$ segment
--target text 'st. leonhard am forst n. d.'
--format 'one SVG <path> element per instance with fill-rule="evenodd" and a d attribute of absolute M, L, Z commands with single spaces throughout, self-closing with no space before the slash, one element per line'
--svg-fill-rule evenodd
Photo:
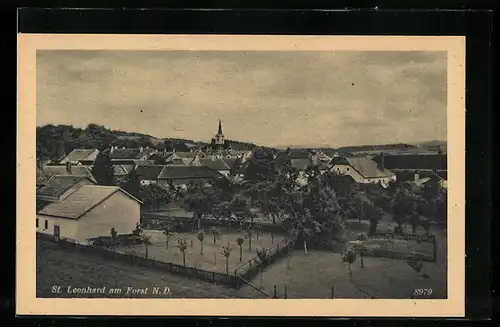
<path fill-rule="evenodd" d="M 117 295 L 129 296 L 146 295 L 169 295 L 171 291 L 170 287 L 162 287 L 156 286 L 143 288 L 127 287 L 118 288 L 108 287 L 103 286 L 99 288 L 87 286 L 88 287 L 75 287 L 70 285 L 66 287 L 55 285 L 52 288 L 52 293 L 56 294 L 60 294 L 64 293 L 74 295 L 102 294 Z"/>

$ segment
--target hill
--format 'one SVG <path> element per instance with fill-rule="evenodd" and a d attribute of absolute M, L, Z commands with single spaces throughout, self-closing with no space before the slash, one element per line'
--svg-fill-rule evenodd
<path fill-rule="evenodd" d="M 37 160 L 41 161 L 50 160 L 58 160 L 66 154 L 77 148 L 95 148 L 101 150 L 114 146 L 131 148 L 146 147 L 154 148 L 161 151 L 165 150 L 188 151 L 193 147 L 203 147 L 208 145 L 208 143 L 188 139 L 170 138 L 158 138 L 147 134 L 115 130 L 111 130 L 102 125 L 90 124 L 85 128 L 76 128 L 70 125 L 50 125 L 38 126 L 36 130 L 36 150 Z M 254 148 L 256 145 L 243 142 L 230 140 L 228 142 L 234 150 L 248 150 Z"/>

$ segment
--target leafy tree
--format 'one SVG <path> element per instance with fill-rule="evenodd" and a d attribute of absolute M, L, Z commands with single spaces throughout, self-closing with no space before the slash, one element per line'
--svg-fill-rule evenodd
<path fill-rule="evenodd" d="M 244 238 L 240 237 L 237 238 L 237 243 L 239 247 L 240 251 L 240 256 L 239 260 L 241 263 L 242 259 L 242 247 L 244 243 Z"/>
<path fill-rule="evenodd" d="M 232 216 L 235 216 L 237 220 L 241 222 L 250 220 L 250 223 L 253 224 L 253 220 L 256 215 L 252 210 L 252 202 L 250 197 L 246 196 L 242 193 L 239 193 L 234 196 L 229 206 Z"/>
<path fill-rule="evenodd" d="M 335 192 L 322 180 L 320 176 L 315 176 L 309 180 L 308 184 L 298 189 L 289 192 L 286 197 L 286 201 L 287 205 L 285 209 L 287 216 L 284 222 L 284 227 L 295 240 L 301 240 L 304 244 L 304 251 L 307 255 L 307 241 L 314 237 L 321 241 L 342 240 L 343 234 L 345 229 L 345 225 L 341 215 L 342 209 L 338 203 Z"/>
<path fill-rule="evenodd" d="M 427 236 L 429 235 L 429 231 L 431 226 L 430 221 L 428 218 L 421 218 L 419 222 L 421 227 L 423 227 L 425 231 Z"/>
<path fill-rule="evenodd" d="M 187 249 L 187 244 L 186 240 L 182 239 L 179 239 L 177 240 L 178 244 L 179 245 L 177 245 L 179 249 L 182 253 L 183 261 L 183 266 L 186 266 L 186 260 L 185 253 Z"/>
<path fill-rule="evenodd" d="M 203 255 L 203 241 L 205 237 L 205 233 L 203 229 L 202 229 L 198 231 L 196 235 L 197 238 L 200 242 L 200 254 Z"/>
<path fill-rule="evenodd" d="M 347 249 L 344 253 L 342 258 L 343 262 L 347 262 L 348 263 L 348 267 L 349 273 L 350 278 L 352 278 L 351 264 L 354 263 L 357 258 L 357 255 L 355 250 L 351 249 Z"/>
<path fill-rule="evenodd" d="M 217 238 L 219 238 L 221 233 L 220 234 L 220 229 L 215 226 L 212 226 L 210 230 L 213 236 L 213 240 L 215 245 L 216 243 Z"/>
<path fill-rule="evenodd" d="M 123 185 L 124 190 L 131 194 L 133 196 L 137 198 L 141 198 L 141 186 L 139 178 L 136 172 L 136 169 L 134 169 L 128 174 L 126 182 Z"/>
<path fill-rule="evenodd" d="M 141 197 L 143 202 L 148 206 L 150 210 L 159 210 L 162 203 L 166 204 L 170 201 L 171 197 L 170 192 L 166 189 L 158 185 L 154 184 L 149 184 L 141 188 Z"/>
<path fill-rule="evenodd" d="M 97 157 L 92 168 L 92 174 L 100 186 L 101 185 L 110 186 L 114 185 L 114 169 L 109 156 L 108 152 L 100 152 Z"/>
<path fill-rule="evenodd" d="M 226 274 L 229 275 L 229 271 L 228 262 L 230 254 L 231 254 L 232 248 L 228 246 L 223 246 L 221 251 L 222 255 L 226 258 Z"/>
<path fill-rule="evenodd" d="M 418 195 L 414 193 L 409 189 L 402 188 L 397 191 L 392 204 L 395 222 L 398 224 L 398 229 L 399 233 L 402 233 L 402 225 L 406 223 L 416 219 L 411 217 L 417 214 L 418 202 Z"/>
<path fill-rule="evenodd" d="M 246 182 L 254 183 L 259 181 L 270 180 L 274 179 L 276 174 L 275 165 L 273 156 L 272 152 L 265 149 L 255 149 L 252 156 L 248 161 L 244 172 L 244 178 Z"/>
<path fill-rule="evenodd" d="M 198 185 L 188 185 L 187 193 L 182 200 L 181 205 L 184 209 L 193 213 L 194 223 L 196 223 L 196 229 L 201 229 L 201 221 L 203 217 L 208 215 L 212 213 L 214 204 L 213 199 L 213 192 L 214 192 L 212 188 Z M 195 225 L 193 223 L 193 229 L 195 229 Z"/>

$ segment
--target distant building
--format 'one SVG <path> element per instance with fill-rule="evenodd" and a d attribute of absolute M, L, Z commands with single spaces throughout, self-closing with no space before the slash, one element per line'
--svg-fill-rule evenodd
<path fill-rule="evenodd" d="M 36 214 L 36 231 L 40 233 L 55 235 L 73 242 L 87 244 L 89 239 L 104 236 L 109 236 L 112 227 L 120 234 L 129 234 L 140 221 L 140 201 L 120 188 L 114 186 L 82 185 L 75 190 L 67 191 L 55 201 L 51 201 L 45 204 Z"/>
<path fill-rule="evenodd" d="M 385 167 L 391 170 L 395 169 L 414 170 L 420 170 L 418 171 L 427 170 L 431 171 L 435 170 L 442 171 L 442 170 L 447 171 L 447 154 L 402 154 L 402 155 L 382 153 L 372 159 L 380 164 L 383 158 Z"/>
<path fill-rule="evenodd" d="M 86 165 L 93 164 L 99 153 L 99 149 L 74 149 L 59 162 L 62 164 L 70 163 L 73 165 L 77 165 L 81 164 Z"/>
<path fill-rule="evenodd" d="M 199 166 L 173 166 L 165 165 L 161 171 L 159 175 L 157 180 L 157 184 L 161 186 L 179 186 L 184 188 L 191 182 L 195 182 L 204 184 L 222 175 L 218 173 L 218 172 L 207 167 Z"/>
<path fill-rule="evenodd" d="M 362 156 L 350 157 L 340 156 L 338 157 L 334 157 L 330 163 L 330 170 L 342 175 L 349 175 L 358 183 L 378 183 L 385 187 L 392 181 L 396 181 L 396 175 L 392 172 L 385 168 L 383 159 L 379 164 L 367 157 Z"/>
<path fill-rule="evenodd" d="M 41 169 L 37 169 L 37 184 L 41 184 L 52 176 L 55 175 L 66 175 L 78 177 L 87 177 L 95 182 L 95 179 L 91 172 L 90 168 L 86 166 L 78 165 L 72 165 L 69 161 L 65 165 L 46 165 L 39 168 Z"/>
<path fill-rule="evenodd" d="M 207 167 L 218 172 L 219 173 L 227 177 L 230 173 L 231 168 L 224 160 L 219 158 L 215 158 L 215 156 L 211 156 L 210 158 L 200 158 L 197 156 L 188 164 L 191 166 L 198 166 Z"/>
<path fill-rule="evenodd" d="M 160 174 L 164 166 L 165 165 L 147 165 L 145 166 L 138 166 L 135 171 L 137 175 L 141 185 L 145 185 L 156 184 L 158 180 Z"/>
<path fill-rule="evenodd" d="M 139 161 L 148 161 L 149 157 L 155 153 L 155 150 L 150 148 L 142 148 L 144 147 L 136 148 L 119 148 L 113 145 L 110 149 L 106 150 L 109 154 L 110 159 L 113 164 L 135 164 Z"/>

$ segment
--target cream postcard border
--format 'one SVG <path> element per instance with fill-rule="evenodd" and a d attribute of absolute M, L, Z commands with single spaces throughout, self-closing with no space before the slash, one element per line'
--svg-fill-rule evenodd
<path fill-rule="evenodd" d="M 465 313 L 465 37 L 437 36 L 271 36 L 227 35 L 164 35 L 18 34 L 18 41 L 17 202 L 16 301 L 16 314 L 21 315 L 139 315 L 248 316 L 364 316 L 463 317 Z M 447 51 L 447 88 L 448 186 L 449 190 L 448 215 L 454 219 L 449 221 L 448 232 L 448 298 L 443 300 L 379 299 L 335 299 L 331 300 L 287 299 L 252 300 L 236 299 L 47 299 L 36 298 L 36 245 L 34 215 L 35 211 L 36 101 L 36 53 L 38 49 L 49 50 L 207 50 L 320 51 Z"/>

